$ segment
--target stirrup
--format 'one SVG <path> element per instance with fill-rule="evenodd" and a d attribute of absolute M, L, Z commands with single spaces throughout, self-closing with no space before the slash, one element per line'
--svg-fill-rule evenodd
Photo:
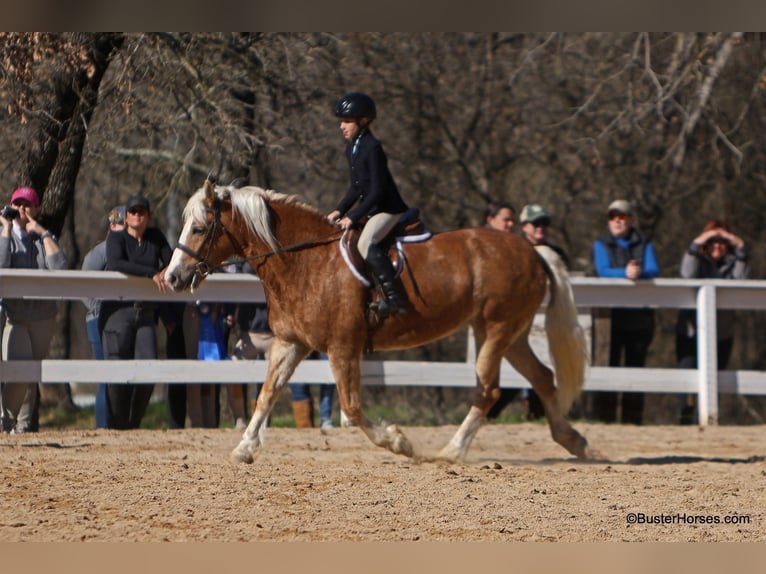
<path fill-rule="evenodd" d="M 379 299 L 378 301 L 374 301 L 368 304 L 369 309 L 376 314 L 377 314 L 380 319 L 384 319 L 388 317 L 391 313 L 391 308 L 388 303 L 385 299 Z"/>
<path fill-rule="evenodd" d="M 377 301 L 371 302 L 369 305 L 370 310 L 376 312 L 381 319 L 383 319 L 396 314 L 402 315 L 407 313 L 406 308 L 397 301 L 392 303 L 392 301 L 386 298 L 382 298 Z"/>

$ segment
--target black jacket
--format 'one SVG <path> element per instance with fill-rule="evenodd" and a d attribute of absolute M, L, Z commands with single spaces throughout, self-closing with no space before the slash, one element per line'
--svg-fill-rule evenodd
<path fill-rule="evenodd" d="M 152 278 L 155 274 L 168 265 L 172 256 L 172 250 L 165 236 L 159 228 L 149 227 L 145 231 L 140 243 L 125 230 L 109 233 L 106 242 L 106 270 L 116 271 L 130 275 Z M 173 309 L 166 303 L 161 304 L 149 301 L 136 302 L 123 300 L 110 300 L 103 301 L 99 317 L 99 328 L 103 329 L 107 318 L 117 309 L 128 306 L 135 306 L 150 311 L 158 311 L 165 325 L 175 320 Z"/>
<path fill-rule="evenodd" d="M 350 187 L 336 208 L 342 216 L 348 216 L 355 224 L 361 217 L 374 215 L 379 212 L 390 213 L 402 213 L 407 211 L 408 207 L 401 197 L 387 165 L 387 158 L 379 141 L 374 137 L 370 131 L 366 130 L 359 136 L 359 144 L 356 153 L 352 155 L 353 141 L 347 145 L 346 152 L 350 170 Z M 354 209 L 350 209 L 358 200 L 359 204 Z"/>

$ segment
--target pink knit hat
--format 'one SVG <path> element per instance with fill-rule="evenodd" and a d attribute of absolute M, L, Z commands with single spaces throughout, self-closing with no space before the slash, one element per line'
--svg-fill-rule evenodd
<path fill-rule="evenodd" d="M 29 187 L 20 187 L 14 191 L 11 200 L 12 205 L 16 200 L 20 199 L 28 201 L 31 204 L 36 207 L 39 207 L 40 203 L 39 198 L 37 192 L 33 188 Z"/>

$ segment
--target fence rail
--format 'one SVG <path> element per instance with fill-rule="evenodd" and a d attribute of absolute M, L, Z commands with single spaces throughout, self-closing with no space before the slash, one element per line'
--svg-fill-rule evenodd
<path fill-rule="evenodd" d="M 638 281 L 573 277 L 572 282 L 578 308 L 600 307 L 697 308 L 698 321 L 698 369 L 674 369 L 590 367 L 584 390 L 595 391 L 632 391 L 656 393 L 695 393 L 698 397 L 699 420 L 701 425 L 718 423 L 718 392 L 766 396 L 766 373 L 758 371 L 718 371 L 716 352 L 716 309 L 766 310 L 766 281 L 657 279 Z M 64 300 L 88 297 L 126 300 L 264 302 L 263 288 L 256 276 L 245 275 L 213 275 L 195 292 L 160 295 L 152 282 L 114 272 L 52 271 L 0 269 L 0 298 L 49 299 Z M 211 362 L 187 360 L 121 361 L 48 360 L 40 361 L 0 361 L 0 382 L 39 380 L 44 383 L 192 383 L 197 382 L 232 383 L 264 380 L 266 361 L 231 361 Z M 363 383 L 370 385 L 405 386 L 410 385 L 471 387 L 475 380 L 471 354 L 465 362 L 363 361 Z M 334 382 L 327 361 L 305 361 L 295 372 L 291 382 Z M 527 382 L 505 363 L 501 372 L 501 387 L 528 388 Z"/>

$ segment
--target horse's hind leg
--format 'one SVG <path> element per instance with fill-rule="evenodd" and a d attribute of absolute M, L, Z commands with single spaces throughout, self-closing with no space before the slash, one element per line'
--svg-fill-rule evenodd
<path fill-rule="evenodd" d="M 497 338 L 484 340 L 484 332 L 477 328 L 477 347 L 480 346 L 476 362 L 477 384 L 473 402 L 469 411 L 458 430 L 445 447 L 438 454 L 436 458 L 453 461 L 459 461 L 464 460 L 468 450 L 480 427 L 486 423 L 486 414 L 500 396 L 499 382 L 500 368 L 504 349 L 507 345 L 504 338 Z"/>
<path fill-rule="evenodd" d="M 566 413 L 562 413 L 557 398 L 553 372 L 539 360 L 530 347 L 526 337 L 522 337 L 509 347 L 505 355 L 507 359 L 516 370 L 529 381 L 535 391 L 541 399 L 554 441 L 579 458 L 587 458 L 586 452 L 587 440 L 575 430 L 565 418 Z"/>
<path fill-rule="evenodd" d="M 267 376 L 259 394 L 256 408 L 239 444 L 232 452 L 230 456 L 233 463 L 252 463 L 258 448 L 262 446 L 263 434 L 270 413 L 277 399 L 282 388 L 286 385 L 293 373 L 295 368 L 309 353 L 311 349 L 274 338 L 269 355 L 269 359 Z"/>
<path fill-rule="evenodd" d="M 368 420 L 363 411 L 361 400 L 361 360 L 359 356 L 349 357 L 335 353 L 331 349 L 328 353 L 328 358 L 337 385 L 340 405 L 341 410 L 352 423 L 363 431 L 374 445 L 386 448 L 396 454 L 400 454 L 410 457 L 414 456 L 414 451 L 410 442 L 398 426 L 394 424 L 384 426 L 375 424 Z"/>

